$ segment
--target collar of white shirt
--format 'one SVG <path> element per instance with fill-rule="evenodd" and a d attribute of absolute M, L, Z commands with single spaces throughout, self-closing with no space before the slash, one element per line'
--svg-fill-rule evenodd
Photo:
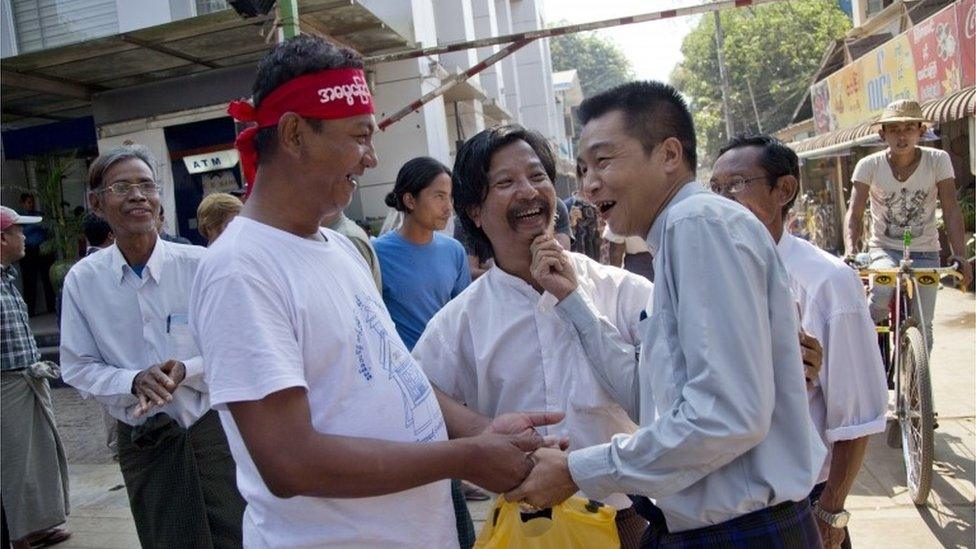
<path fill-rule="evenodd" d="M 162 274 L 163 266 L 168 255 L 167 248 L 168 244 L 162 239 L 157 237 L 155 245 L 150 257 L 145 266 L 142 277 L 143 281 L 148 276 L 154 279 L 158 285 L 162 279 Z M 136 276 L 132 270 L 117 244 L 113 244 L 109 250 L 111 254 L 111 263 L 112 271 L 118 275 L 117 281 L 118 285 L 122 284 L 126 276 Z"/>
<path fill-rule="evenodd" d="M 777 249 L 779 254 L 781 258 L 786 258 L 791 251 L 794 246 L 794 240 L 795 238 L 784 229 L 784 231 L 777 245 Z"/>
<path fill-rule="evenodd" d="M 518 277 L 504 271 L 497 264 L 488 271 L 487 276 L 490 276 L 492 281 L 498 284 L 509 287 L 532 299 L 538 299 L 537 305 L 540 309 L 547 310 L 552 309 L 557 303 L 557 298 L 548 292 L 545 292 L 540 296 L 539 292 L 530 284 Z"/>

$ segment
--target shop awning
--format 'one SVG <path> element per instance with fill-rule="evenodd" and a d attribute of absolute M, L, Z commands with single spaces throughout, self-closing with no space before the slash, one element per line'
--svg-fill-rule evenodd
<path fill-rule="evenodd" d="M 871 144 L 877 141 L 877 135 L 874 120 L 853 127 L 827 133 L 787 144 L 802 158 L 813 158 L 843 154 L 844 151 L 852 147 Z M 960 119 L 973 115 L 976 110 L 976 87 L 969 87 L 935 100 L 926 102 L 921 105 L 924 116 L 935 123 L 942 123 Z"/>
<path fill-rule="evenodd" d="M 922 105 L 923 116 L 934 122 L 943 122 L 961 119 L 971 115 L 976 114 L 976 85 L 945 96 L 939 99 L 927 102 Z"/>

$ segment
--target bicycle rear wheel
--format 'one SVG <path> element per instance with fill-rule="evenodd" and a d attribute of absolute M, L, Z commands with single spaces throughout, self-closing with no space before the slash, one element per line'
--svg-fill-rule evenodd
<path fill-rule="evenodd" d="M 915 326 L 907 326 L 901 340 L 901 385 L 900 406 L 903 412 L 900 416 L 903 455 L 906 468 L 906 475 L 909 492 L 915 505 L 925 505 L 931 486 L 934 451 L 934 422 L 933 403 L 928 363 L 928 353 L 921 331 Z"/>

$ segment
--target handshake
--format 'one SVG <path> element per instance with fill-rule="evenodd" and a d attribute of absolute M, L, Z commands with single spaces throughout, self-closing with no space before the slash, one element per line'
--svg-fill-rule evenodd
<path fill-rule="evenodd" d="M 562 421 L 564 414 L 560 412 L 521 412 L 504 414 L 496 417 L 480 435 L 468 439 L 472 447 L 472 459 L 462 466 L 465 473 L 460 477 L 494 492 L 504 493 L 507 500 L 522 502 L 537 508 L 546 508 L 560 503 L 577 492 L 578 488 L 569 473 L 568 456 L 564 451 L 568 446 L 568 438 L 542 437 L 534 427 L 554 424 Z"/>

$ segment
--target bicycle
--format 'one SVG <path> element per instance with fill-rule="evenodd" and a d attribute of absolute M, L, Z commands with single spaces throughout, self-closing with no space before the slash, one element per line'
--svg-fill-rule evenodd
<path fill-rule="evenodd" d="M 906 469 L 906 483 L 914 505 L 924 505 L 927 500 L 932 481 L 934 450 L 934 431 L 937 427 L 930 379 L 928 346 L 924 329 L 925 321 L 923 312 L 915 297 L 916 287 L 937 285 L 943 277 L 963 278 L 955 267 L 914 269 L 910 257 L 911 234 L 907 229 L 903 236 L 903 255 L 898 267 L 893 269 L 870 269 L 860 257 L 854 263 L 862 279 L 872 285 L 895 286 L 895 293 L 891 303 L 888 325 L 876 326 L 879 337 L 879 346 L 889 385 L 895 392 L 895 424 L 887 431 L 887 444 L 893 448 L 901 448 Z"/>

